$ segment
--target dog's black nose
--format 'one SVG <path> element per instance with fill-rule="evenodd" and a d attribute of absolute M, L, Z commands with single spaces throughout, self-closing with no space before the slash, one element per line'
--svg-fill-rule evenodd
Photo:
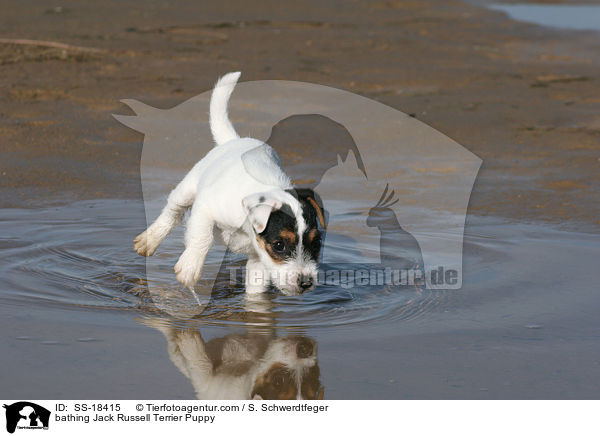
<path fill-rule="evenodd" d="M 303 274 L 298 278 L 298 284 L 299 286 L 302 290 L 303 291 L 309 288 L 313 285 L 313 280 L 312 276 Z"/>
<path fill-rule="evenodd" d="M 298 341 L 296 349 L 298 359 L 299 358 L 307 358 L 313 355 L 313 344 L 311 340 L 307 338 L 302 338 Z"/>

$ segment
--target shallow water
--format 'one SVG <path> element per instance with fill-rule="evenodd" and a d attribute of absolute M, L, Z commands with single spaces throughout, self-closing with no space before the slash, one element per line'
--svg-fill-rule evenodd
<path fill-rule="evenodd" d="M 584 30 L 591 30 L 600 31 L 600 6 L 596 5 L 576 5 L 554 4 L 493 4 L 488 7 L 507 13 L 512 19 L 561 29 Z"/>
<path fill-rule="evenodd" d="M 600 236 L 574 233 L 535 224 L 510 223 L 490 218 L 470 217 L 465 238 L 464 281 L 462 290 L 435 291 L 417 288 L 344 288 L 323 286 L 304 296 L 290 298 L 272 293 L 260 302 L 248 302 L 241 290 L 217 288 L 206 311 L 190 319 L 177 319 L 157 309 L 145 286 L 144 259 L 132 252 L 131 239 L 143 227 L 142 203 L 114 200 L 99 200 L 46 209 L 6 209 L 1 211 L 0 293 L 3 335 L 2 342 L 3 386 L 6 397 L 69 398 L 194 398 L 193 380 L 186 378 L 174 363 L 173 343 L 185 350 L 185 340 L 191 336 L 211 344 L 221 343 L 236 334 L 252 345 L 269 347 L 282 342 L 308 346 L 318 360 L 318 384 L 324 388 L 326 399 L 349 398 L 597 398 L 600 370 L 600 354 L 596 346 L 600 333 L 597 263 Z"/>

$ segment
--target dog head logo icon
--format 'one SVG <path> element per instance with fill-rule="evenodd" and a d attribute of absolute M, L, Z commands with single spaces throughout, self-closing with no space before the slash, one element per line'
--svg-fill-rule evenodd
<path fill-rule="evenodd" d="M 31 402 L 21 401 L 23 402 L 17 402 L 10 405 L 4 405 L 6 416 L 6 428 L 9 433 L 14 433 L 17 428 L 34 429 L 42 428 L 47 429 L 49 425 L 50 416 L 51 412 L 43 407 Z"/>

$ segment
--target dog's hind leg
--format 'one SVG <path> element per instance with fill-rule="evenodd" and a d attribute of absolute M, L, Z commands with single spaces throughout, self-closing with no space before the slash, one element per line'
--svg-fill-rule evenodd
<path fill-rule="evenodd" d="M 152 256 L 160 244 L 172 230 L 176 226 L 180 223 L 185 212 L 193 204 L 196 194 L 199 180 L 205 168 L 205 164 L 200 160 L 169 195 L 168 200 L 159 217 L 142 233 L 134 239 L 134 248 L 137 253 L 143 256 Z"/>
<path fill-rule="evenodd" d="M 214 223 L 213 218 L 212 220 L 199 197 L 194 204 L 190 217 L 187 223 L 186 236 L 186 248 L 178 260 L 174 268 L 176 274 L 177 280 L 188 288 L 193 290 L 194 286 L 201 276 L 204 262 L 214 239 L 213 233 Z"/>

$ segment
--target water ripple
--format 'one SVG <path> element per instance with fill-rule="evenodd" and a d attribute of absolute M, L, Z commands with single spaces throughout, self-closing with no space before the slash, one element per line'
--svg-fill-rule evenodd
<path fill-rule="evenodd" d="M 139 209 L 131 208 L 129 202 L 114 200 L 92 202 L 83 202 L 59 208 L 36 210 L 11 209 L 3 212 L 0 227 L 3 235 L 11 235 L 0 239 L 0 273 L 5 280 L 0 296 L 1 300 L 18 304 L 32 303 L 36 304 L 129 310 L 133 309 L 155 313 L 157 309 L 146 286 L 144 259 L 136 255 L 131 248 L 131 240 L 144 224 L 140 219 Z M 296 297 L 283 296 L 275 293 L 268 293 L 259 301 L 249 301 L 240 282 L 230 285 L 229 280 L 218 279 L 214 285 L 212 297 L 204 311 L 195 317 L 205 323 L 235 324 L 252 322 L 257 319 L 282 327 L 320 327 L 388 321 L 415 322 L 428 313 L 444 310 L 450 300 L 458 298 L 455 291 L 438 291 L 409 287 L 355 287 L 346 289 L 340 286 L 322 285 L 310 293 Z M 485 257 L 496 256 L 495 245 L 501 242 L 482 235 L 473 235 L 469 237 L 472 249 Z M 171 268 L 164 267 L 164 281 L 173 285 L 165 289 L 165 300 L 179 286 L 174 279 Z M 184 301 L 173 297 L 174 304 L 195 305 L 194 300 Z"/>

